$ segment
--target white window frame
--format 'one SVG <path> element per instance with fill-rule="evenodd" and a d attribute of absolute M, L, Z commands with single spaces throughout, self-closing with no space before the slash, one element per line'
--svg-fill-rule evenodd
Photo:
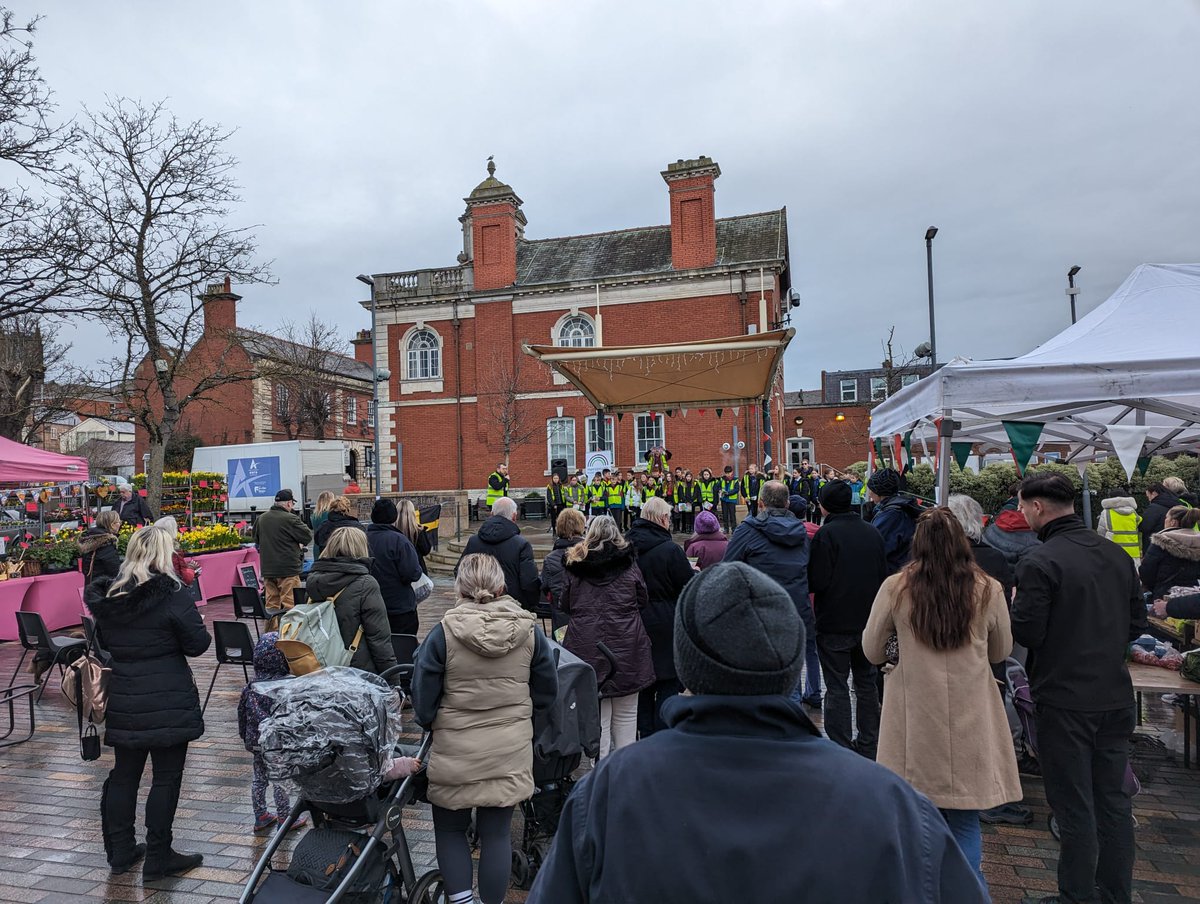
<path fill-rule="evenodd" d="M 914 373 L 901 375 L 901 380 L 900 382 L 902 388 L 916 383 L 920 380 L 920 374 Z"/>
<path fill-rule="evenodd" d="M 582 311 L 572 311 L 564 315 L 555 325 L 552 336 L 554 345 L 558 347 L 577 348 L 591 348 L 596 347 L 597 332 L 595 322 L 592 317 Z M 572 341 L 564 341 L 563 331 L 573 322 L 577 322 L 582 326 L 586 326 L 590 332 L 590 336 L 578 337 L 582 341 L 574 341 L 577 337 L 570 337 Z"/>
<path fill-rule="evenodd" d="M 366 421 L 368 428 L 374 430 L 376 426 L 375 408 L 373 400 L 368 402 Z"/>
<path fill-rule="evenodd" d="M 855 379 L 841 379 L 839 386 L 839 403 L 854 403 L 858 401 L 858 381 Z M 849 389 L 849 394 L 846 393 Z"/>
<path fill-rule="evenodd" d="M 352 395 L 346 395 L 344 404 L 345 424 L 349 426 L 357 426 L 358 422 L 358 401 L 356 397 Z"/>
<path fill-rule="evenodd" d="M 586 444 L 587 456 L 598 450 L 597 441 L 596 415 L 586 418 L 585 427 L 587 435 Z M 615 425 L 613 416 L 605 416 L 605 428 L 606 450 L 612 452 L 614 448 Z"/>
<path fill-rule="evenodd" d="M 566 458 L 568 472 L 573 473 L 576 468 L 576 430 L 574 417 L 552 417 L 547 419 L 547 473 L 552 469 L 554 457 Z M 555 455 L 555 447 L 563 448 L 566 444 L 561 439 L 557 443 L 554 431 L 556 424 L 565 430 L 569 424 L 570 455 Z"/>
<path fill-rule="evenodd" d="M 886 400 L 888 396 L 887 381 L 886 377 L 870 377 L 870 401 L 875 402 Z"/>
<path fill-rule="evenodd" d="M 656 411 L 655 418 L 657 429 L 657 438 L 643 442 L 641 435 L 644 427 L 650 427 L 650 416 L 648 412 L 644 414 L 637 414 L 633 419 L 634 447 L 636 464 L 640 467 L 644 465 L 646 453 L 655 446 L 665 446 L 665 414 Z"/>
<path fill-rule="evenodd" d="M 399 353 L 400 353 L 402 378 L 400 388 L 401 394 L 408 394 L 418 392 L 443 392 L 444 358 L 444 343 L 440 334 L 432 327 L 420 320 L 410 328 L 401 339 Z M 426 373 L 414 373 L 411 365 L 410 348 L 412 343 L 425 335 L 432 336 L 436 349 L 425 349 L 427 353 L 436 354 L 436 369 Z"/>
<path fill-rule="evenodd" d="M 275 386 L 275 414 L 281 418 L 287 418 L 290 414 L 289 406 L 290 404 L 290 390 L 288 386 L 280 384 Z"/>

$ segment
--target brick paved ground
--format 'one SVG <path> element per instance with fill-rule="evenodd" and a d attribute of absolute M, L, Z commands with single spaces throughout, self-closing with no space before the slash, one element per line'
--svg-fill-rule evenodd
<path fill-rule="evenodd" d="M 99 787 L 112 761 L 108 752 L 96 763 L 84 763 L 78 757 L 73 716 L 53 683 L 37 708 L 38 728 L 33 741 L 0 751 L 0 902 L 153 901 L 157 904 L 194 904 L 235 900 L 265 840 L 250 833 L 249 758 L 236 735 L 236 703 L 243 681 L 240 669 L 223 667 L 207 715 L 207 735 L 191 746 L 176 828 L 177 846 L 205 854 L 205 866 L 183 878 L 142 885 L 139 871 L 111 879 L 104 858 L 98 823 Z M 1138 823 L 1137 899 L 1147 904 L 1200 899 L 1200 771 L 1185 772 L 1180 763 L 1170 763 L 1144 789 L 1135 806 Z M 1057 846 L 1046 829 L 1047 810 L 1039 780 L 1022 779 L 1037 820 L 1029 827 L 984 827 L 985 870 L 996 902 L 1020 901 L 1024 895 L 1047 894 L 1054 890 Z M 432 834 L 427 809 L 415 809 L 404 821 L 420 871 L 433 863 Z M 1171 724 L 1173 712 L 1156 700 L 1146 700 L 1146 731 L 1156 732 Z M 439 578 L 434 597 L 423 607 L 429 624 L 449 605 L 449 581 Z M 16 644 L 0 644 L 0 677 L 10 676 L 20 652 Z M 202 690 L 207 687 L 214 661 L 211 651 L 194 669 Z M 231 618 L 230 602 L 221 600 L 205 608 L 207 620 Z M 509 901 L 524 901 L 524 894 L 513 891 Z"/>

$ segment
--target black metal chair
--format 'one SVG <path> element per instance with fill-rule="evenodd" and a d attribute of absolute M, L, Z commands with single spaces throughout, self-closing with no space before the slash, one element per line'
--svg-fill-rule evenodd
<path fill-rule="evenodd" d="M 255 644 L 247 627 L 241 621 L 214 621 L 212 626 L 217 663 L 202 708 L 202 714 L 206 709 L 216 680 L 222 665 L 229 664 L 242 666 L 245 680 L 249 684 L 248 666 L 253 665 L 253 653 Z"/>
<path fill-rule="evenodd" d="M 13 686 L 28 653 L 43 654 L 52 658 L 50 664 L 46 669 L 36 698 L 39 702 L 55 664 L 59 667 L 60 675 L 63 671 L 63 664 L 69 661 L 72 654 L 77 652 L 81 653 L 85 650 L 87 643 L 85 639 L 56 637 L 51 636 L 41 615 L 37 613 L 19 611 L 15 613 L 17 620 L 19 638 L 23 651 L 9 683 L 9 689 Z"/>
<path fill-rule="evenodd" d="M 240 586 L 233 586 L 232 591 L 235 619 L 253 619 L 256 638 L 260 636 L 258 622 L 263 621 L 268 622 L 280 616 L 286 610 L 280 609 L 266 609 L 261 596 L 255 588 Z"/>
<path fill-rule="evenodd" d="M 39 690 L 37 684 L 26 684 L 24 685 L 12 686 L 0 692 L 0 707 L 7 706 L 9 723 L 9 729 L 0 738 L 0 748 L 16 745 L 32 738 L 35 732 L 35 716 L 33 702 L 33 693 Z M 28 730 L 25 734 L 17 737 L 11 737 L 16 727 L 17 720 L 15 714 L 16 703 L 21 697 L 25 699 L 28 706 L 29 725 Z"/>
<path fill-rule="evenodd" d="M 104 665 L 108 665 L 111 661 L 111 654 L 106 651 L 100 643 L 99 639 L 96 632 L 95 622 L 90 616 L 84 615 L 81 616 L 83 629 L 87 643 L 90 648 L 97 657 Z"/>

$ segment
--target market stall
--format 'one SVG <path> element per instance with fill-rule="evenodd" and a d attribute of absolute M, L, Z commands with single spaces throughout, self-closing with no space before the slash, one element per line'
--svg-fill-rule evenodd
<path fill-rule="evenodd" d="M 79 590 L 83 587 L 82 575 L 77 571 L 65 571 L 28 576 L 8 577 L 9 570 L 4 568 L 5 580 L 0 581 L 0 640 L 15 640 L 19 637 L 14 613 L 18 611 L 36 612 L 42 616 L 49 630 L 57 630 L 80 623 L 80 603 Z M 88 465 L 86 459 L 54 453 L 0 438 L 0 487 L 31 487 L 44 484 L 82 484 L 88 480 Z"/>

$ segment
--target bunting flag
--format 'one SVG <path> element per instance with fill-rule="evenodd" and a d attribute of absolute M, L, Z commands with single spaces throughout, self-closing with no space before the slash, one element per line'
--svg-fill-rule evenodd
<path fill-rule="evenodd" d="M 884 451 L 883 441 L 881 437 L 877 437 L 874 441 L 873 447 L 874 457 L 873 461 L 877 462 L 880 465 L 886 465 L 886 459 Z"/>
<path fill-rule="evenodd" d="M 899 433 L 893 436 L 892 446 L 894 466 L 895 470 L 902 471 L 903 469 L 902 457 L 903 453 L 903 438 Z"/>
<path fill-rule="evenodd" d="M 911 430 L 903 435 L 903 446 L 905 454 L 905 460 L 910 463 L 912 459 L 911 441 L 912 437 L 912 432 Z"/>
<path fill-rule="evenodd" d="M 657 412 L 653 410 L 649 411 L 649 416 L 651 420 L 655 420 L 657 416 Z"/>
<path fill-rule="evenodd" d="M 952 454 L 960 469 L 965 469 L 966 463 L 972 452 L 972 443 L 969 442 L 951 443 Z"/>
<path fill-rule="evenodd" d="M 1019 476 L 1024 476 L 1026 467 L 1030 460 L 1044 427 L 1044 423 L 1032 422 L 1001 421 L 1012 446 L 1012 454 Z"/>
<path fill-rule="evenodd" d="M 717 418 L 721 418 L 723 413 L 723 409 L 721 408 L 716 408 L 715 411 Z"/>
<path fill-rule="evenodd" d="M 700 415 L 704 415 L 705 414 L 707 409 L 698 409 L 698 411 Z"/>
<path fill-rule="evenodd" d="M 1142 457 L 1139 457 L 1137 461 L 1137 470 L 1143 477 L 1146 475 L 1152 459 L 1151 456 L 1146 456 Z"/>
<path fill-rule="evenodd" d="M 1106 432 L 1112 444 L 1116 454 L 1127 475 L 1127 480 L 1131 480 L 1135 469 L 1140 469 L 1140 463 L 1142 451 L 1149 428 L 1143 425 L 1111 425 L 1106 428 Z"/>
<path fill-rule="evenodd" d="M 617 412 L 617 417 L 619 423 L 623 420 L 623 416 L 624 412 Z"/>
<path fill-rule="evenodd" d="M 673 417 L 674 415 L 674 410 L 669 408 L 666 412 L 667 417 Z"/>
<path fill-rule="evenodd" d="M 1075 465 L 1082 481 L 1084 477 L 1087 469 L 1088 462 L 1081 460 L 1076 460 Z"/>
<path fill-rule="evenodd" d="M 683 417 L 686 418 L 688 414 L 688 409 L 684 408 L 681 408 L 680 410 Z"/>
<path fill-rule="evenodd" d="M 740 415 L 740 406 L 738 407 L 733 407 L 732 409 L 733 413 L 736 417 Z"/>

